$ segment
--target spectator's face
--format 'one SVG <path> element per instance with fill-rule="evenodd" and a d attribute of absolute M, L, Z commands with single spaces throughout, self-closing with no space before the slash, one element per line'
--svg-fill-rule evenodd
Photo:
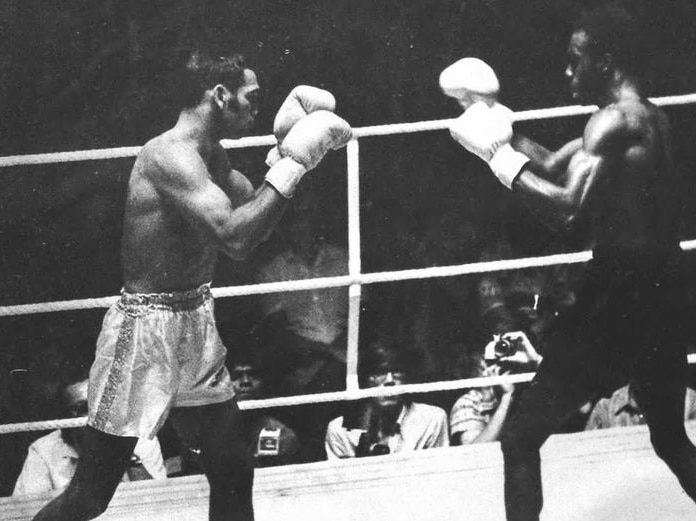
<path fill-rule="evenodd" d="M 75 418 L 86 416 L 88 412 L 88 379 L 68 386 L 64 389 L 64 403 L 68 416 Z M 84 428 L 70 428 L 68 429 L 62 429 L 61 433 L 62 439 L 80 453 L 84 432 Z"/>
<path fill-rule="evenodd" d="M 69 415 L 73 417 L 77 417 L 86 416 L 88 411 L 88 379 L 80 382 L 67 386 L 64 392 L 66 409 Z"/>
<path fill-rule="evenodd" d="M 239 400 L 250 399 L 258 399 L 262 397 L 262 381 L 257 370 L 250 365 L 235 365 L 230 373 L 233 388 Z"/>
<path fill-rule="evenodd" d="M 405 383 L 406 379 L 406 375 L 403 371 L 395 370 L 386 370 L 373 373 L 368 376 L 368 387 L 387 387 L 399 385 Z M 400 406 L 402 402 L 402 396 L 398 395 L 399 396 L 392 396 L 376 397 L 372 399 L 375 404 L 381 407 L 389 407 Z"/>

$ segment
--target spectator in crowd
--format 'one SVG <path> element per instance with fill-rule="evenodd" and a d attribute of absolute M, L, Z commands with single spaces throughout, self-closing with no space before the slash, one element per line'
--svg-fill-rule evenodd
<path fill-rule="evenodd" d="M 615 391 L 612 396 L 599 399 L 592 408 L 586 426 L 586 430 L 592 430 L 616 427 L 622 427 L 647 424 L 646 420 L 637 402 L 635 395 L 635 382 L 631 382 Z M 687 386 L 685 396 L 684 421 L 696 419 L 696 392 Z"/>
<path fill-rule="evenodd" d="M 483 330 L 487 332 L 482 336 L 486 342 L 483 355 L 476 353 L 473 358 L 478 361 L 475 376 L 496 376 L 509 373 L 535 370 L 542 358 L 537 352 L 528 335 L 529 330 L 521 315 L 517 316 L 505 306 L 498 306 L 488 311 L 484 319 Z M 450 413 L 450 424 L 451 444 L 456 445 L 493 441 L 497 440 L 510 411 L 515 396 L 517 392 L 515 384 L 505 383 L 498 386 L 474 388 L 468 391 L 456 401 Z"/>
<path fill-rule="evenodd" d="M 84 427 L 56 430 L 38 439 L 30 445 L 22 470 L 16 482 L 13 496 L 41 493 L 64 489 L 69 483 L 75 473 L 77 462 L 81 455 Z M 132 481 L 146 479 L 163 479 L 167 477 L 159 444 L 157 438 L 150 439 L 140 438 L 136 444 L 129 466 L 121 481 Z M 64 409 L 62 413 L 69 417 L 77 418 L 87 416 L 87 400 L 88 380 L 81 375 L 80 379 L 66 378 L 61 394 L 61 401 Z"/>
<path fill-rule="evenodd" d="M 495 271 L 482 274 L 479 279 L 476 286 L 477 300 L 477 304 L 480 316 L 484 315 L 491 310 L 504 305 L 507 291 L 509 272 L 503 271 Z M 495 261 L 514 257 L 510 243 L 506 240 L 498 238 L 492 240 L 483 249 L 479 257 L 478 262 L 484 262 Z"/>
<path fill-rule="evenodd" d="M 347 287 L 265 294 L 260 297 L 262 312 L 267 319 L 273 332 L 270 342 L 277 349 L 274 354 L 276 370 L 280 373 L 279 392 L 283 394 L 296 394 L 338 390 L 343 382 L 345 367 L 345 332 L 347 327 L 348 299 Z M 320 230 L 322 219 L 318 212 L 318 202 L 311 192 L 304 192 L 296 196 L 297 200 L 289 213 L 285 248 L 260 267 L 257 276 L 257 282 L 270 282 L 344 275 L 348 274 L 348 254 L 345 248 L 328 243 Z"/>
<path fill-rule="evenodd" d="M 358 457 L 410 451 L 448 446 L 447 420 L 445 411 L 438 407 L 422 403 L 413 402 L 407 395 L 373 397 L 359 404 L 348 414 L 336 418 L 329 423 L 326 433 L 325 446 L 328 459 Z M 373 342 L 360 355 L 360 365 L 359 372 L 364 386 L 371 387 L 386 387 L 399 385 L 408 381 L 408 375 L 413 372 L 414 368 L 408 357 L 394 346 L 381 342 Z"/>
<path fill-rule="evenodd" d="M 266 409 L 245 411 L 250 443 L 249 449 L 255 461 L 255 466 L 260 467 L 272 466 L 299 462 L 301 454 L 300 442 L 295 432 L 272 414 Z M 268 384 L 266 374 L 259 357 L 248 351 L 237 351 L 230 361 L 230 373 L 235 394 L 240 401 L 245 400 L 262 399 L 268 396 Z"/>

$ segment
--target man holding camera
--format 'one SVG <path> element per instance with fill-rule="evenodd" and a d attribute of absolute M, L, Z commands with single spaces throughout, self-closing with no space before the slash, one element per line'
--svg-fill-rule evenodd
<path fill-rule="evenodd" d="M 450 425 L 451 445 L 457 445 L 497 441 L 504 426 L 518 393 L 515 384 L 507 382 L 496 386 L 481 387 L 470 389 L 456 401 L 450 412 Z M 489 324 L 485 328 L 488 341 L 484 348 L 483 358 L 478 360 L 478 371 L 476 375 L 481 377 L 496 376 L 535 370 L 542 359 L 524 330 L 524 324 L 509 312 L 504 305 L 490 311 L 484 321 Z"/>
<path fill-rule="evenodd" d="M 438 407 L 422 403 L 413 402 L 404 395 L 374 397 L 357 404 L 350 413 L 336 418 L 329 423 L 326 434 L 325 447 L 328 459 L 370 456 L 449 446 L 446 412 Z M 372 343 L 360 355 L 360 375 L 365 378 L 364 383 L 366 387 L 387 387 L 406 383 L 408 376 L 413 370 L 413 364 L 408 361 L 404 352 L 381 343 Z"/>

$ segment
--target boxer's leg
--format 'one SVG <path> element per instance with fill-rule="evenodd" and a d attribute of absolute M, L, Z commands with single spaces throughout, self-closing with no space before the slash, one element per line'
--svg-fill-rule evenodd
<path fill-rule="evenodd" d="M 64 492 L 49 503 L 35 516 L 34 521 L 86 521 L 101 515 L 106 509 L 127 468 L 138 438 L 113 436 L 94 429 L 88 426 L 85 431 L 75 475 Z"/>
<path fill-rule="evenodd" d="M 234 520 L 253 521 L 252 489 L 254 470 L 252 458 L 248 450 L 247 430 L 242 412 L 238 408 L 235 399 L 226 402 L 196 407 L 180 407 L 172 410 L 171 417 L 174 426 L 187 445 L 201 448 L 200 460 L 205 474 L 210 484 L 209 513 L 210 521 Z"/>

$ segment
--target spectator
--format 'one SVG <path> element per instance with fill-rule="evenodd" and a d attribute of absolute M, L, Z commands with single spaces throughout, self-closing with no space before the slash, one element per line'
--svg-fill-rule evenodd
<path fill-rule="evenodd" d="M 587 421 L 586 430 L 592 430 L 616 427 L 622 427 L 646 424 L 646 421 L 638 403 L 633 389 L 634 383 L 630 383 L 615 391 L 611 397 L 600 399 L 594 406 Z M 684 421 L 696 419 L 696 392 L 687 386 L 685 396 Z"/>
<path fill-rule="evenodd" d="M 63 489 L 68 485 L 74 474 L 81 452 L 84 427 L 56 430 L 38 439 L 30 445 L 22 470 L 16 482 L 13 495 L 34 494 Z M 142 438 L 138 442 L 134 450 L 130 466 L 121 481 L 131 481 L 145 479 L 163 479 L 167 477 L 158 440 L 155 438 L 151 440 Z M 68 379 L 63 386 L 61 397 L 64 413 L 69 417 L 82 417 L 87 415 L 87 401 L 88 379 Z"/>
<path fill-rule="evenodd" d="M 351 413 L 334 419 L 329 424 L 326 432 L 325 447 L 328 459 L 368 456 L 448 446 L 447 420 L 445 411 L 438 407 L 412 401 L 408 396 L 399 395 L 371 398 L 357 405 Z M 385 387 L 399 385 L 408 381 L 408 376 L 414 369 L 403 353 L 390 346 L 375 342 L 368 347 L 361 355 L 359 372 L 364 384 L 370 387 Z"/>
<path fill-rule="evenodd" d="M 527 370 L 533 371 L 542 359 L 527 336 L 528 329 L 523 321 L 504 306 L 499 306 L 489 310 L 484 319 L 484 330 L 489 333 L 483 337 L 487 340 L 483 357 L 479 354 L 473 356 L 477 360 L 475 376 L 494 376 Z M 452 445 L 459 445 L 492 441 L 497 440 L 508 416 L 516 391 L 515 384 L 505 383 L 498 386 L 474 388 L 467 392 L 456 401 L 450 413 L 450 431 Z"/>
<path fill-rule="evenodd" d="M 248 438 L 250 442 L 249 449 L 255 460 L 255 466 L 260 467 L 272 466 L 299 462 L 301 453 L 299 440 L 295 432 L 282 422 L 276 418 L 266 409 L 246 411 L 247 419 Z M 236 353 L 230 365 L 230 373 L 235 394 L 239 400 L 262 399 L 267 396 L 267 383 L 266 374 L 258 358 L 247 352 L 241 351 Z"/>
<path fill-rule="evenodd" d="M 313 290 L 266 294 L 259 297 L 263 314 L 273 325 L 274 337 L 270 341 L 278 351 L 274 354 L 276 369 L 280 374 L 279 390 L 281 394 L 299 394 L 307 392 L 319 392 L 339 389 L 344 379 L 345 363 L 345 332 L 347 327 L 348 299 L 347 288 L 327 288 Z M 348 274 L 348 254 L 345 248 L 327 243 L 316 224 L 321 222 L 321 217 L 315 214 L 318 208 L 317 202 L 310 192 L 304 192 L 291 210 L 286 248 L 260 267 L 257 276 L 257 282 L 270 282 L 344 275 Z"/>

